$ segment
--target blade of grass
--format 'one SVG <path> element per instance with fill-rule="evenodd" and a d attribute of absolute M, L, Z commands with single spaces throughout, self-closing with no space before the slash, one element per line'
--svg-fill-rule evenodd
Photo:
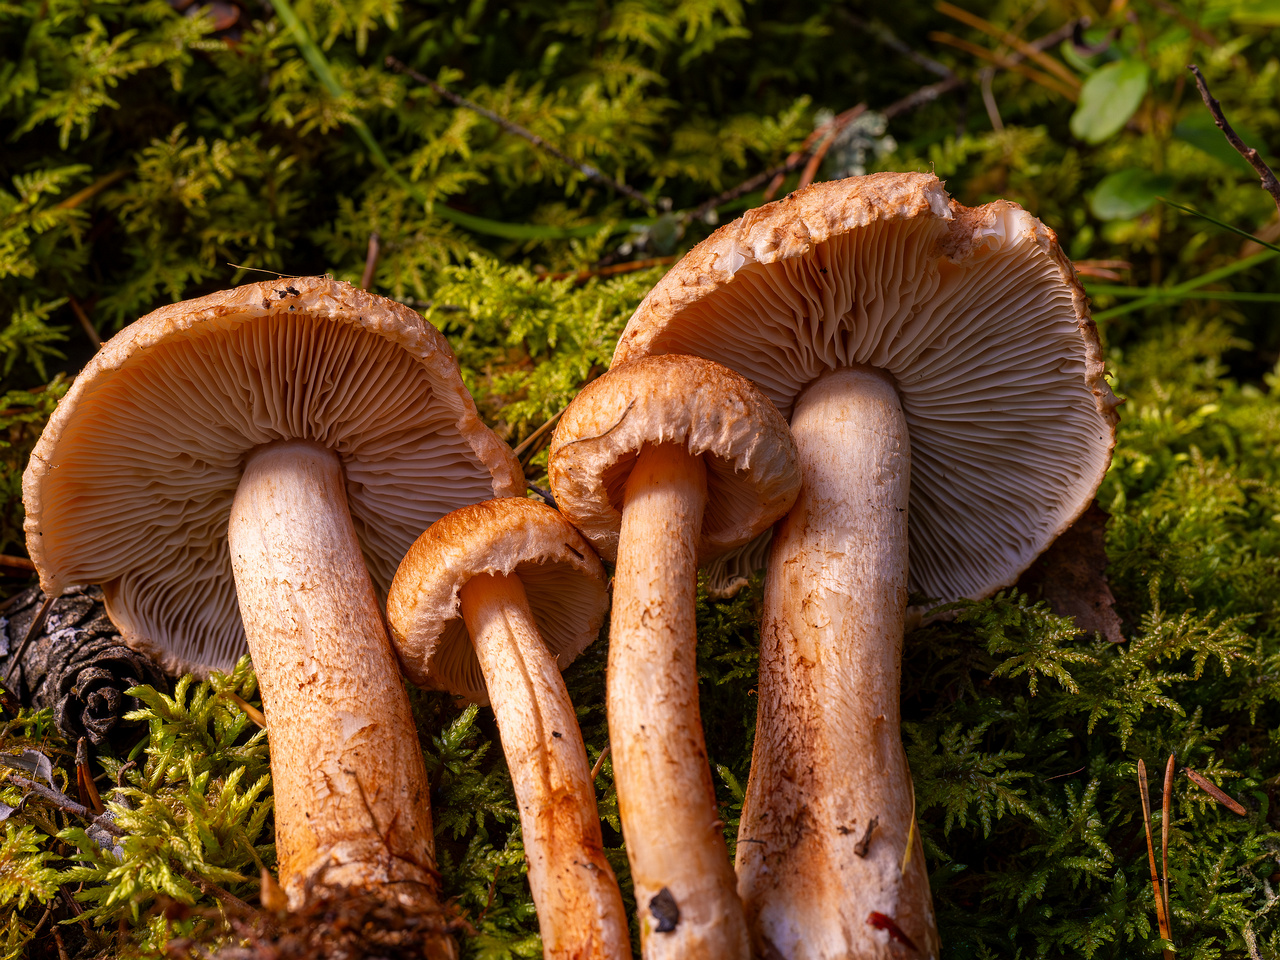
<path fill-rule="evenodd" d="M 1268 242 L 1242 229 L 1201 212 L 1191 207 L 1180 204 L 1163 197 L 1158 197 L 1163 203 L 1178 210 L 1209 222 L 1261 245 L 1273 251 L 1280 252 L 1280 246 Z"/>
<path fill-rule="evenodd" d="M 352 116 L 350 124 L 370 154 L 398 186 L 433 214 L 473 232 L 515 240 L 563 239 L 593 235 L 604 229 L 616 232 L 628 229 L 632 224 L 650 223 L 650 220 L 624 221 L 611 224 L 592 224 L 567 228 L 529 224 L 512 224 L 472 215 L 432 201 L 418 185 L 411 182 L 396 170 L 362 119 Z M 327 58 L 312 39 L 288 0 L 271 0 L 273 8 L 293 36 L 304 58 L 317 78 L 335 98 L 342 99 L 347 93 L 333 74 Z"/>
<path fill-rule="evenodd" d="M 1161 290 L 1157 293 L 1142 296 L 1128 303 L 1093 314 L 1094 321 L 1102 321 L 1153 305 L 1179 299 L 1185 299 L 1184 295 L 1191 291 L 1277 257 L 1277 251 L 1265 250 L 1257 254 L 1238 260 L 1221 268 L 1209 272 L 1186 282 Z"/>
<path fill-rule="evenodd" d="M 1087 291 L 1092 295 L 1107 295 L 1119 297 L 1129 297 L 1148 296 L 1163 300 L 1187 300 L 1192 299 L 1255 302 L 1280 302 L 1280 293 L 1264 293 L 1225 291 L 1189 291 L 1175 294 L 1156 288 L 1133 288 L 1117 287 L 1113 288 L 1091 287 Z"/>

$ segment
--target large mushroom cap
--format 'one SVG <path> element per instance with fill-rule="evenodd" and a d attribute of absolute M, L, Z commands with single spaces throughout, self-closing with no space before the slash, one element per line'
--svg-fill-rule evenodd
<path fill-rule="evenodd" d="M 373 580 L 385 591 L 403 554 L 423 527 L 459 505 L 524 491 L 523 474 L 511 451 L 481 423 L 445 339 L 416 311 L 328 278 L 295 278 L 240 287 L 156 310 L 116 335 L 85 367 L 53 415 L 32 455 L 23 482 L 28 547 L 50 596 L 75 583 L 102 583 L 110 616 L 131 644 L 160 656 L 170 669 L 227 669 L 247 650 L 232 576 L 227 537 L 228 515 L 247 454 L 266 443 L 294 438 L 312 441 L 333 450 L 343 464 L 351 513 Z"/>
<path fill-rule="evenodd" d="M 626 482 L 644 444 L 677 443 L 706 462 L 708 496 L 698 548 L 699 559 L 703 562 L 752 539 L 788 511 L 796 499 L 800 482 L 795 446 L 785 422 L 771 402 L 748 380 L 729 369 L 696 356 L 660 356 L 617 365 L 585 387 L 562 416 L 551 442 L 548 471 L 559 507 L 608 561 L 616 558 Z"/>
<path fill-rule="evenodd" d="M 441 689 L 482 705 L 488 702 L 485 681 L 461 612 L 459 590 L 477 574 L 519 576 L 542 638 L 562 671 L 598 636 L 608 605 L 605 571 L 597 555 L 574 527 L 552 508 L 524 498 L 503 498 L 463 507 L 440 519 L 416 540 L 400 566 L 388 596 L 388 620 L 395 645 L 407 675 L 417 684 Z"/>
<path fill-rule="evenodd" d="M 756 382 L 788 417 L 799 394 L 826 371 L 859 363 L 883 369 L 895 378 L 908 424 L 911 449 L 910 526 L 910 586 L 937 599 L 981 598 L 1010 583 L 1086 508 L 1108 467 L 1114 440 L 1117 401 L 1105 381 L 1102 352 L 1083 289 L 1051 230 L 1014 203 L 1000 201 L 969 209 L 951 200 L 933 175 L 885 173 L 813 185 L 725 225 L 697 246 L 651 290 L 628 323 L 613 358 L 616 364 L 651 355 L 690 353 L 720 362 Z"/>

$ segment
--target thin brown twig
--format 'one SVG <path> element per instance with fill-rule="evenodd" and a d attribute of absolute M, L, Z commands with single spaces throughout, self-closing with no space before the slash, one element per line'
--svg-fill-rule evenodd
<path fill-rule="evenodd" d="M 656 266 L 674 263 L 678 258 L 675 254 L 614 264 L 583 271 L 571 271 L 539 274 L 536 279 L 558 281 L 572 278 L 577 283 L 584 283 L 591 278 L 614 276 L 634 272 Z"/>
<path fill-rule="evenodd" d="M 1171 935 L 1172 931 L 1172 917 L 1169 899 L 1168 855 L 1169 826 L 1171 810 L 1171 802 L 1173 779 L 1175 767 L 1175 755 L 1171 754 L 1167 762 L 1163 787 L 1162 802 L 1162 822 L 1161 826 L 1162 842 L 1162 879 L 1164 908 Z"/>
<path fill-rule="evenodd" d="M 1158 926 L 1161 939 L 1169 941 L 1169 932 L 1155 855 L 1150 819 L 1150 806 L 1146 768 L 1143 759 L 1137 761 L 1137 771 L 1143 817 L 1143 822 L 1148 852 L 1151 880 L 1153 887 Z M 1172 960 L 1172 952 L 1165 950 L 1165 960 Z"/>
<path fill-rule="evenodd" d="M 593 782 L 603 767 L 605 761 L 610 752 L 610 746 L 606 745 L 593 765 L 590 775 L 590 780 Z"/>
<path fill-rule="evenodd" d="M 942 31 L 933 31 L 928 34 L 930 40 L 951 46 L 1005 69 L 1011 70 L 1056 93 L 1074 102 L 1078 99 L 1077 91 L 1051 75 L 1027 66 L 1008 55 L 1004 55 L 975 43 Z"/>
<path fill-rule="evenodd" d="M 851 122 L 866 111 L 866 103 L 861 103 L 836 116 L 812 132 L 802 144 L 800 149 L 790 154 L 785 164 L 797 164 L 815 151 L 821 151 L 824 155 L 836 136 Z M 792 170 L 778 171 L 764 191 L 763 199 L 767 202 L 772 200 L 785 181 L 785 176 Z M 806 171 L 811 164 L 810 160 L 806 165 Z"/>
<path fill-rule="evenodd" d="M 981 31 L 997 39 L 1003 44 L 1013 48 L 1051 72 L 1069 87 L 1077 89 L 1081 86 L 1080 82 L 1067 66 L 1046 54 L 1043 50 L 1023 40 L 1015 34 L 1003 29 L 968 11 L 943 0 L 936 4 L 936 9 L 949 17 Z"/>
<path fill-rule="evenodd" d="M 513 451 L 519 460 L 523 461 L 524 454 L 536 448 L 533 446 L 553 428 L 567 408 L 567 405 L 559 410 L 520 443 Z"/>
<path fill-rule="evenodd" d="M 839 8 L 836 14 L 855 27 L 870 34 L 881 43 L 927 70 L 941 77 L 949 79 L 954 76 L 954 72 L 948 67 L 940 62 L 917 51 L 902 41 L 886 26 L 877 22 L 869 21 L 847 9 Z"/>
<path fill-rule="evenodd" d="M 10 684 L 17 666 L 30 643 L 43 627 L 54 601 L 56 597 L 46 597 L 31 624 L 23 640 L 14 653 L 5 675 L 5 682 Z"/>
<path fill-rule="evenodd" d="M 361 284 L 362 289 L 369 290 L 374 280 L 380 253 L 380 237 L 378 231 L 374 231 L 369 235 L 365 267 L 362 275 Z"/>
<path fill-rule="evenodd" d="M 535 133 L 503 116 L 449 90 L 442 85 L 393 57 L 388 56 L 384 61 L 387 67 L 434 91 L 437 95 L 455 105 L 472 111 L 496 124 L 502 129 L 519 136 L 577 171 L 587 178 L 619 193 L 640 204 L 649 212 L 657 212 L 654 204 L 641 192 L 608 176 L 595 167 L 577 161 Z"/>
<path fill-rule="evenodd" d="M 1259 174 L 1262 188 L 1270 194 L 1280 211 L 1280 183 L 1275 174 L 1254 148 L 1247 146 L 1224 116 L 1220 103 L 1211 94 L 1204 78 L 1197 65 L 1193 64 L 1188 67 L 1194 76 L 1202 99 L 1213 117 L 1215 123 L 1231 145 L 1253 168 Z"/>
<path fill-rule="evenodd" d="M 101 339 L 82 306 L 75 297 L 69 295 L 68 300 L 73 312 L 84 331 L 96 349 L 100 349 L 102 345 Z"/>
<path fill-rule="evenodd" d="M 7 555 L 0 555 L 0 571 L 9 571 L 23 575 L 28 575 L 35 572 L 35 566 L 33 562 L 26 558 Z"/>
<path fill-rule="evenodd" d="M 9 781 L 22 789 L 29 790 L 64 811 L 89 821 L 107 833 L 119 837 L 124 836 L 124 832 L 107 816 L 96 816 L 91 809 L 73 800 L 60 791 L 11 772 L 8 776 Z"/>

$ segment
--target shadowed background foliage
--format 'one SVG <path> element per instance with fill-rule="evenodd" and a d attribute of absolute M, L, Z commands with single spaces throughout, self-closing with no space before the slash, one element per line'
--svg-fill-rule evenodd
<path fill-rule="evenodd" d="M 803 151 L 775 189 L 873 170 L 934 170 L 963 203 L 1013 198 L 1055 228 L 1092 294 L 1117 394 L 1127 397 L 1114 466 L 1098 496 L 1122 642 L 1086 632 L 1023 593 L 1009 592 L 908 636 L 904 686 L 905 736 L 946 957 L 1153 957 L 1160 954 L 1136 774 L 1140 757 L 1149 765 L 1158 849 L 1163 763 L 1176 755 L 1169 824 L 1170 933 L 1181 957 L 1263 958 L 1280 953 L 1280 745 L 1280 524 L 1279 275 L 1274 252 L 1231 231 L 1280 238 L 1276 206 L 1214 128 L 1185 66 L 1198 62 L 1241 135 L 1272 161 L 1280 136 L 1280 7 L 1275 0 L 1016 0 L 966 4 L 823 2 L 776 4 L 733 0 L 285 1 L 9 0 L 0 3 L 0 477 L 0 550 L 22 555 L 20 473 L 45 417 L 100 338 L 159 305 L 257 278 L 328 272 L 419 308 L 450 337 L 485 418 L 514 445 L 529 436 L 607 363 L 624 320 L 667 263 L 720 223 L 763 201 L 771 177 L 731 198 L 724 192 Z M 254 680 L 246 665 L 227 678 L 140 693 L 140 723 L 94 756 L 126 837 L 105 852 L 74 815 L 23 796 L 12 782 L 0 784 L 0 955 L 57 957 L 53 926 L 73 956 L 155 955 L 167 937 L 220 935 L 219 890 L 257 905 L 261 866 L 273 866 L 266 741 L 231 695 L 254 701 Z M 475 930 L 468 957 L 539 957 L 513 797 L 490 717 L 422 693 L 414 701 L 429 766 L 446 889 Z M 759 583 L 727 603 L 699 602 L 703 712 L 731 842 L 750 761 Z M 4 752 L 43 751 L 57 785 L 75 792 L 73 753 L 44 710 L 4 723 Z M 569 671 L 591 758 L 605 747 L 602 643 Z M 388 56 L 547 140 L 573 165 L 385 64 Z M 609 760 L 596 778 L 608 843 L 620 845 Z M 1246 809 L 1233 814 L 1184 776 L 1186 765 L 1220 785 Z M 530 446 L 528 477 L 541 484 L 545 454 Z M 625 886 L 625 856 L 610 854 Z"/>

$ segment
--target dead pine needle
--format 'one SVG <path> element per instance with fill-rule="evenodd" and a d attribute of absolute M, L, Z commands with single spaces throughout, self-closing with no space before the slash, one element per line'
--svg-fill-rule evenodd
<path fill-rule="evenodd" d="M 593 782 L 603 768 L 604 763 L 610 752 L 610 746 L 606 745 L 595 762 L 590 773 L 590 778 Z"/>
<path fill-rule="evenodd" d="M 1153 887 L 1158 929 L 1162 940 L 1170 941 L 1170 933 L 1155 855 L 1150 819 L 1150 804 L 1146 768 L 1143 760 L 1139 759 L 1137 765 L 1138 782 L 1142 807 L 1143 821 L 1148 852 L 1151 880 Z M 1172 960 L 1172 951 L 1164 950 L 1165 960 Z"/>
<path fill-rule="evenodd" d="M 1169 898 L 1169 883 L 1168 848 L 1172 790 L 1175 767 L 1175 755 L 1171 754 L 1167 761 L 1163 786 L 1162 803 L 1162 821 L 1161 825 L 1162 843 L 1162 889 L 1164 908 L 1168 924 L 1171 932 L 1172 926 L 1172 916 Z"/>
<path fill-rule="evenodd" d="M 1247 811 L 1242 805 L 1219 788 L 1202 775 L 1188 767 L 1184 767 L 1184 772 L 1193 783 L 1216 801 L 1234 813 L 1240 816 L 1247 816 Z"/>

